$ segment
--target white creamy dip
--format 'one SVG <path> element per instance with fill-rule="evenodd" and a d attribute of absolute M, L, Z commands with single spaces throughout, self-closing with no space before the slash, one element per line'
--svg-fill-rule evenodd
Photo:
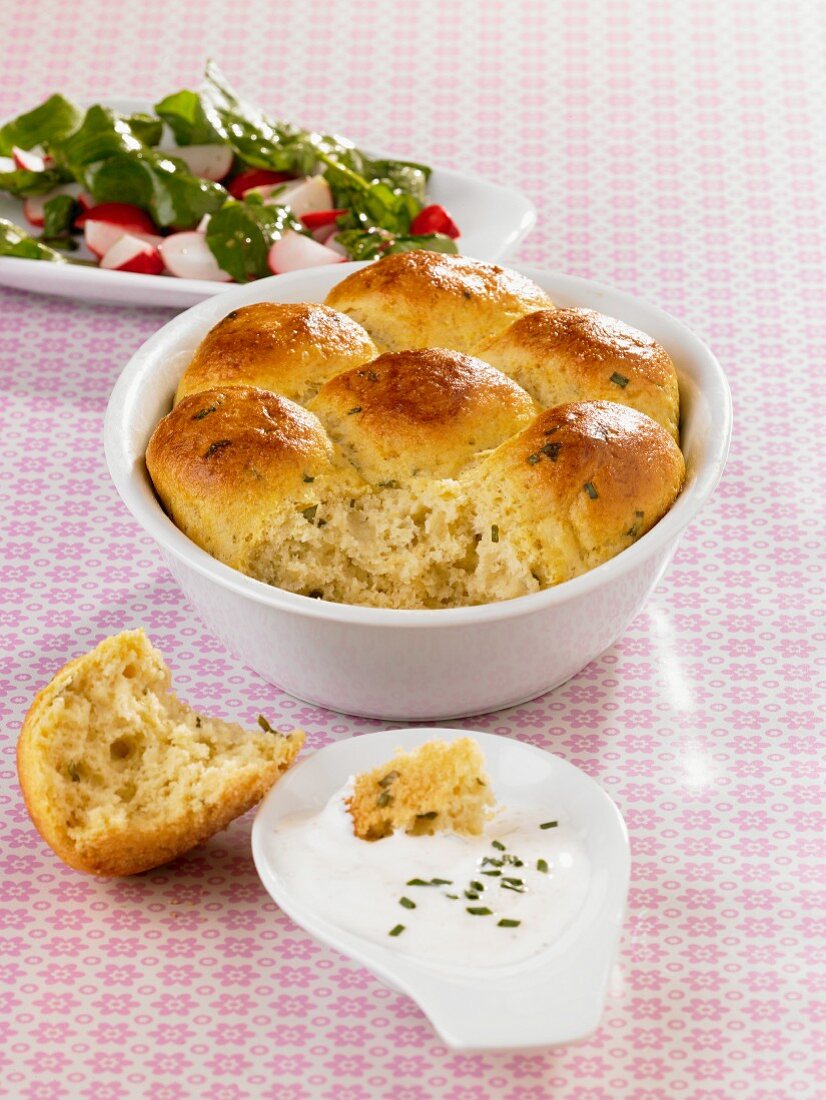
<path fill-rule="evenodd" d="M 590 868 L 585 845 L 579 833 L 563 822 L 542 829 L 553 817 L 499 807 L 479 837 L 465 837 L 446 832 L 431 836 L 410 836 L 400 831 L 376 842 L 357 839 L 345 801 L 353 791 L 350 782 L 334 794 L 320 814 L 286 816 L 276 827 L 279 843 L 274 846 L 274 868 L 295 899 L 336 926 L 397 951 L 431 961 L 471 967 L 488 967 L 524 961 L 556 940 L 580 910 L 588 889 Z M 435 878 L 451 881 L 434 885 L 409 885 L 414 878 L 429 882 Z M 490 914 L 471 914 L 471 908 L 491 910 Z"/>

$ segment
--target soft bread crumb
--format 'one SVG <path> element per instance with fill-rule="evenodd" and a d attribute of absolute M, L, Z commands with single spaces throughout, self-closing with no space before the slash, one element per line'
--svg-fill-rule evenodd
<path fill-rule="evenodd" d="M 413 835 L 430 835 L 444 830 L 464 835 L 479 835 L 484 827 L 487 809 L 495 804 L 482 753 L 475 741 L 468 737 L 451 742 L 436 740 L 425 743 L 410 753 L 399 750 L 389 763 L 355 777 L 353 794 L 348 803 L 356 836 L 365 840 L 379 840 L 399 829 Z"/>
<path fill-rule="evenodd" d="M 101 875 L 127 875 L 146 870 L 179 856 L 224 827 L 258 802 L 294 759 L 303 743 L 303 732 L 246 731 L 240 726 L 202 716 L 170 693 L 171 676 L 161 656 L 141 630 L 108 637 L 93 650 L 67 664 L 36 697 L 23 724 L 17 752 L 19 778 L 29 813 L 44 839 L 66 863 L 77 869 Z"/>

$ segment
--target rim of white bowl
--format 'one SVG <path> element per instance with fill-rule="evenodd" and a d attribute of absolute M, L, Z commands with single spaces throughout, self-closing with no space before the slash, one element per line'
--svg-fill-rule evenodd
<path fill-rule="evenodd" d="M 393 628 L 460 626 L 520 617 L 578 598 L 631 571 L 673 543 L 703 507 L 720 481 L 729 451 L 732 426 L 732 401 L 726 375 L 711 349 L 682 322 L 657 306 L 600 282 L 525 265 L 511 264 L 512 268 L 538 282 L 551 281 L 575 299 L 585 289 L 589 297 L 606 293 L 622 305 L 649 312 L 681 339 L 683 356 L 700 368 L 704 381 L 701 390 L 713 413 L 705 461 L 695 469 L 694 478 L 659 522 L 637 542 L 588 572 L 540 592 L 487 604 L 445 609 L 387 609 L 313 599 L 256 580 L 218 561 L 184 535 L 164 512 L 152 489 L 147 490 L 148 475 L 125 450 L 124 412 L 129 406 L 129 396 L 141 381 L 146 361 L 151 359 L 155 347 L 184 319 L 215 311 L 215 297 L 194 305 L 168 322 L 138 349 L 118 378 L 107 406 L 104 427 L 104 445 L 109 472 L 122 501 L 144 530 L 170 555 L 217 585 L 247 599 L 289 613 L 346 624 Z M 305 270 L 256 281 L 255 287 L 286 285 L 306 279 Z M 246 300 L 251 285 L 231 289 L 220 297 L 220 305 L 231 310 L 233 295 Z M 348 263 L 337 266 L 343 277 L 367 264 Z"/>

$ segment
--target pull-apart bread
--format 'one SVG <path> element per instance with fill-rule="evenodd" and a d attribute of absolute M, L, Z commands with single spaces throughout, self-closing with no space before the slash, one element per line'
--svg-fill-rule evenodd
<path fill-rule="evenodd" d="M 648 531 L 667 511 L 682 488 L 686 468 L 678 445 L 679 401 L 676 372 L 666 351 L 646 334 L 589 309 L 556 309 L 542 290 L 521 274 L 466 258 L 418 251 L 391 256 L 354 272 L 330 292 L 326 305 L 262 303 L 234 310 L 206 335 L 180 382 L 177 404 L 156 428 L 146 453 L 148 469 L 167 514 L 193 541 L 218 559 L 258 579 L 300 594 L 340 602 L 395 608 L 443 608 L 509 599 L 566 581 L 608 560 Z"/>
<path fill-rule="evenodd" d="M 161 656 L 139 629 L 105 639 L 92 651 L 68 663 L 36 697 L 24 721 L 17 748 L 18 777 L 29 813 L 41 836 L 69 866 L 89 873 L 116 876 L 135 874 L 174 859 L 223 828 L 258 802 L 290 765 L 304 742 L 300 730 L 284 736 L 268 726 L 251 732 L 233 724 L 203 716 L 176 698 L 170 689 L 170 674 Z"/>

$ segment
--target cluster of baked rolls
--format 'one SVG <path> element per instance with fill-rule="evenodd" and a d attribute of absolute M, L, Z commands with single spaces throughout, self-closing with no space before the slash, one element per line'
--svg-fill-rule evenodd
<path fill-rule="evenodd" d="M 510 599 L 566 581 L 617 555 L 652 527 L 670 507 L 683 485 L 685 466 L 678 444 L 679 396 L 674 366 L 664 349 L 646 334 L 595 311 L 556 307 L 539 287 L 516 271 L 462 257 L 419 251 L 391 256 L 358 270 L 331 290 L 325 305 L 264 302 L 233 310 L 205 336 L 180 382 L 173 410 L 157 425 L 146 454 L 148 469 L 164 507 L 181 531 L 217 559 L 260 580 L 309 597 L 390 608 L 444 608 Z"/>

